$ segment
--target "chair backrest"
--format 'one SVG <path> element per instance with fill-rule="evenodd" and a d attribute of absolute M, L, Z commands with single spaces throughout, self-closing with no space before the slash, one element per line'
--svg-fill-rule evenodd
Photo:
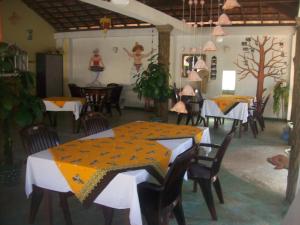
<path fill-rule="evenodd" d="M 38 125 L 33 125 L 23 128 L 20 133 L 23 144 L 28 156 L 29 155 L 58 145 L 59 145 L 59 139 L 57 134 L 56 131 L 50 128 L 43 124 L 36 124 Z"/>
<path fill-rule="evenodd" d="M 195 156 L 196 152 L 196 146 L 194 145 L 193 147 L 176 157 L 176 158 L 170 167 L 168 172 L 165 178 L 163 186 L 163 191 L 161 192 L 161 196 L 160 201 L 161 207 L 165 207 L 168 206 L 178 198 L 181 194 L 183 178 L 189 165 L 191 161 Z"/>
<path fill-rule="evenodd" d="M 111 92 L 104 88 L 102 89 L 100 89 L 84 88 L 84 90 L 83 88 L 85 99 L 86 97 L 87 104 L 98 105 L 102 105 L 107 101 L 108 95 L 108 91 L 109 93 Z"/>
<path fill-rule="evenodd" d="M 112 87 L 112 88 L 109 101 L 111 102 L 109 103 L 116 104 L 114 103 L 119 103 L 121 94 L 123 87 L 123 86 L 117 84 L 111 83 L 113 84 L 108 84 L 107 87 Z"/>
<path fill-rule="evenodd" d="M 235 131 L 235 126 L 225 137 L 220 147 L 217 152 L 212 164 L 211 168 L 212 172 L 211 175 L 214 176 L 219 172 L 222 161 L 226 151 L 227 150 L 230 143 L 234 135 Z"/>
<path fill-rule="evenodd" d="M 265 108 L 269 100 L 270 96 L 270 94 L 268 94 L 266 98 L 264 100 L 262 104 L 261 111 L 261 113 L 259 114 L 263 115 Z"/>
<path fill-rule="evenodd" d="M 74 84 L 70 83 L 71 84 L 68 84 L 70 92 L 72 97 L 83 97 L 83 95 L 82 88 L 77 86 L 78 85 Z"/>
<path fill-rule="evenodd" d="M 110 83 L 106 85 L 108 86 L 106 87 L 110 87 L 121 86 L 119 84 L 115 83 Z"/>
<path fill-rule="evenodd" d="M 101 113 L 95 112 L 89 112 L 82 117 L 82 121 L 84 128 L 85 134 L 88 136 L 105 130 L 109 129 L 109 124 L 107 120 Z"/>

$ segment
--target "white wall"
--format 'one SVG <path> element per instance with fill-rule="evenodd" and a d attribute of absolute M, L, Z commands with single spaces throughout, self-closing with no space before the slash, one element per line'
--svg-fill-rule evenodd
<path fill-rule="evenodd" d="M 123 50 L 123 46 L 130 50 L 136 41 L 143 44 L 146 52 L 151 50 L 152 35 L 153 33 L 154 47 L 157 50 L 157 32 L 150 29 L 131 29 L 129 30 L 113 30 L 108 33 L 106 37 L 102 32 L 95 31 L 89 32 L 73 32 L 56 34 L 56 39 L 67 38 L 72 38 L 72 74 L 69 78 L 69 82 L 73 82 L 79 85 L 85 85 L 92 81 L 93 75 L 88 69 L 88 63 L 94 49 L 99 48 L 106 68 L 101 76 L 100 81 L 105 84 L 112 82 L 126 84 L 130 84 L 130 72 L 133 62 L 126 54 Z M 241 42 L 248 36 L 264 35 L 275 36 L 279 38 L 279 40 L 284 42 L 284 49 L 288 56 L 287 60 L 289 68 L 291 60 L 290 60 L 292 41 L 292 36 L 294 32 L 294 28 L 290 27 L 227 27 L 225 29 L 228 34 L 224 39 L 222 43 L 217 43 L 218 51 L 216 52 L 207 54 L 207 61 L 210 66 L 210 60 L 213 55 L 217 56 L 217 80 L 209 80 L 207 97 L 215 96 L 221 94 L 222 70 L 236 70 L 235 62 L 238 54 L 242 53 L 242 49 Z M 180 83 L 182 53 L 187 53 L 191 47 L 200 47 L 200 44 L 206 42 L 209 38 L 209 29 L 205 29 L 201 39 L 198 34 L 196 38 L 191 35 L 184 35 L 173 32 L 171 39 L 170 66 L 171 79 L 170 83 L 176 82 L 178 87 Z M 237 82 L 236 89 L 236 94 L 245 95 L 256 95 L 256 79 L 250 76 L 245 79 Z M 266 117 L 276 117 L 272 111 L 272 107 L 273 99 L 270 99 L 266 112 Z M 141 105 L 140 100 L 136 100 L 134 95 L 129 95 L 125 97 L 134 105 Z M 267 78 L 265 81 L 265 88 L 271 90 L 275 84 L 272 79 Z M 113 47 L 118 47 L 118 53 L 113 53 Z M 286 79 L 289 80 L 289 69 L 287 69 Z M 187 82 L 186 78 L 181 80 L 183 84 Z M 147 66 L 147 59 L 143 63 Z"/>

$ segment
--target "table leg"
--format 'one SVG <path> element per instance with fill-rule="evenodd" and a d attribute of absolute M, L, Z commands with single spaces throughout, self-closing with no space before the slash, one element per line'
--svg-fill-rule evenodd
<path fill-rule="evenodd" d="M 41 202 L 42 201 L 44 192 L 43 189 L 40 188 L 36 186 L 33 186 L 33 192 L 31 198 L 30 212 L 29 217 L 29 224 L 33 224 Z"/>
<path fill-rule="evenodd" d="M 52 199 L 52 195 L 51 191 L 44 189 L 45 199 L 45 211 L 47 218 L 48 216 L 47 220 L 47 224 L 49 225 L 53 225 L 53 216 Z"/>

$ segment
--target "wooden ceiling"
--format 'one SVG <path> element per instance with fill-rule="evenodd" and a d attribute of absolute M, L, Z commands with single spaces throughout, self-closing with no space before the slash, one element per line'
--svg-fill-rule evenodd
<path fill-rule="evenodd" d="M 97 30 L 101 29 L 99 22 L 100 18 L 105 16 L 112 19 L 112 28 L 138 28 L 151 27 L 152 25 L 117 13 L 75 0 L 22 0 L 26 5 L 32 9 L 54 27 L 57 32 L 84 30 Z M 299 5 L 299 0 L 238 0 L 242 7 L 226 11 L 234 25 L 232 26 L 271 25 L 295 25 L 295 17 L 297 16 Z M 178 19 L 182 19 L 182 15 L 183 9 L 182 4 L 182 0 L 138 0 L 147 5 Z M 208 23 L 210 12 L 210 0 L 205 0 L 203 21 Z M 218 5 L 218 0 L 212 0 L 213 4 L 212 17 L 215 22 L 218 17 Z M 187 22 L 193 22 L 195 17 L 189 18 L 189 11 L 188 0 L 185 0 L 185 18 Z M 199 22 L 200 16 L 200 6 L 198 3 L 197 16 Z M 192 11 L 194 12 L 194 7 Z"/>

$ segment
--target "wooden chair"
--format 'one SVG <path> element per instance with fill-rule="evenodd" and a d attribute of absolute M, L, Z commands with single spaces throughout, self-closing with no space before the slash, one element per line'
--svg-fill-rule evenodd
<path fill-rule="evenodd" d="M 95 112 L 91 112 L 87 113 L 81 118 L 84 129 L 85 135 L 88 136 L 105 130 L 109 129 L 109 124 L 107 120 L 101 113 Z"/>
<path fill-rule="evenodd" d="M 76 85 L 77 84 L 69 83 L 68 85 L 70 92 L 71 96 L 74 97 L 84 97 L 83 93 L 82 88 Z"/>
<path fill-rule="evenodd" d="M 120 115 L 122 115 L 121 109 L 120 106 L 120 99 L 121 93 L 123 89 L 123 86 L 120 85 L 115 83 L 111 83 L 106 86 L 114 88 L 112 89 L 110 97 L 107 102 L 109 108 L 114 107 L 116 108 Z"/>
<path fill-rule="evenodd" d="M 108 97 L 108 93 L 106 89 L 100 89 L 84 88 L 84 95 L 86 99 L 86 108 L 88 108 L 84 111 L 86 111 L 89 109 L 92 111 L 97 112 L 95 111 L 102 112 L 103 112 L 103 110 L 106 105 L 106 104 Z"/>
<path fill-rule="evenodd" d="M 253 114 L 256 119 L 257 119 L 259 125 L 260 125 L 262 132 L 265 128 L 265 123 L 263 115 L 267 104 L 270 98 L 270 94 L 265 98 L 264 99 L 261 105 L 260 110 L 256 105 L 256 109 L 254 110 L 254 114 Z"/>
<path fill-rule="evenodd" d="M 185 221 L 184 214 L 182 207 L 181 200 L 182 184 L 184 175 L 190 163 L 192 158 L 195 157 L 195 145 L 191 148 L 177 157 L 170 167 L 164 181 L 162 185 L 158 185 L 146 182 L 144 182 L 138 185 L 138 191 L 141 208 L 142 212 L 146 219 L 148 225 L 159 225 L 168 224 L 169 211 L 167 210 L 170 206 L 172 209 L 178 224 L 181 225 L 186 225 Z"/>
<path fill-rule="evenodd" d="M 20 133 L 23 144 L 25 149 L 28 156 L 43 150 L 59 145 L 59 139 L 57 133 L 52 129 L 47 127 L 43 124 L 38 124 L 23 128 Z M 33 191 L 31 199 L 31 204 L 30 208 L 29 221 L 30 224 L 34 223 L 36 215 L 38 211 L 41 202 L 43 198 L 44 194 L 50 195 L 49 191 L 44 189 L 37 186 L 33 186 Z M 69 196 L 73 195 L 71 192 L 67 193 L 55 192 L 59 194 L 60 204 L 63 211 L 64 218 L 67 225 L 72 225 L 72 222 L 68 204 L 67 199 Z M 52 220 L 52 215 L 51 205 L 48 204 L 48 212 L 49 220 Z M 49 198 L 47 198 L 49 204 Z"/>
<path fill-rule="evenodd" d="M 197 183 L 198 183 L 202 191 L 205 200 L 210 212 L 211 216 L 213 220 L 217 220 L 217 216 L 214 204 L 212 190 L 211 186 L 214 185 L 219 200 L 223 205 L 224 201 L 221 186 L 218 175 L 223 157 L 229 145 L 234 134 L 235 126 L 226 136 L 224 140 L 221 145 L 209 144 L 202 143 L 198 144 L 198 147 L 211 147 L 217 151 L 214 157 L 202 156 L 197 156 L 194 161 L 190 166 L 188 170 L 188 175 L 189 179 L 194 180 L 194 191 L 198 190 L 197 189 Z M 212 165 L 207 165 L 208 162 Z"/>

